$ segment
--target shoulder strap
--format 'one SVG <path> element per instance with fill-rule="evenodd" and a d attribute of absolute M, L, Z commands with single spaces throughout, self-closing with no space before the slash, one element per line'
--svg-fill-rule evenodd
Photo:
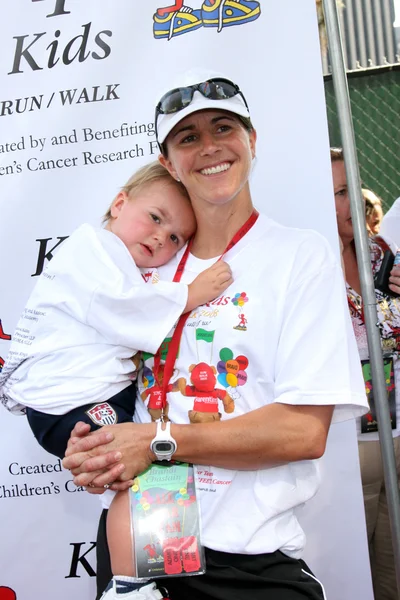
<path fill-rule="evenodd" d="M 376 236 L 372 238 L 372 241 L 378 244 L 383 251 L 384 252 L 388 251 L 388 250 L 392 252 L 390 247 L 387 243 L 383 238 L 379 236 Z"/>

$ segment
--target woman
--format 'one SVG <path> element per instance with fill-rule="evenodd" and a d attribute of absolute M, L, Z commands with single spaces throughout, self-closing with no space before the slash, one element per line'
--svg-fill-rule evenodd
<path fill-rule="evenodd" d="M 369 369 L 366 330 L 363 314 L 360 281 L 355 251 L 354 238 L 343 153 L 341 149 L 331 149 L 331 156 L 338 230 L 343 246 L 343 259 L 349 308 L 356 337 L 360 358 L 364 364 L 363 367 L 371 410 L 368 414 L 358 420 L 359 450 L 365 509 L 372 572 L 376 600 L 397 600 L 398 598 L 387 503 L 377 426 L 375 418 Z M 377 308 L 380 327 L 383 353 L 390 387 L 391 360 L 394 367 L 394 389 L 391 394 L 391 405 L 392 425 L 398 473 L 400 477 L 400 387 L 400 364 L 398 359 L 400 347 L 400 306 L 399 299 L 376 290 Z M 370 241 L 371 262 L 374 275 L 379 271 L 384 253 L 388 248 L 387 244 L 379 238 Z M 391 273 L 389 287 L 394 292 L 400 293 L 400 267 L 394 267 Z"/>
<path fill-rule="evenodd" d="M 254 211 L 248 180 L 256 150 L 256 137 L 245 98 L 237 85 L 223 78 L 204 79 L 191 73 L 192 80 L 183 76 L 176 87 L 165 94 L 156 108 L 156 129 L 161 151 L 160 162 L 187 188 L 197 220 L 197 230 L 190 247 L 158 273 L 163 280 L 181 275 L 186 282 L 222 256 L 231 266 L 235 282 L 221 297 L 189 314 L 180 338 L 176 333 L 168 347 L 163 384 L 172 386 L 167 398 L 172 435 L 178 448 L 169 458 L 195 463 L 207 568 L 206 575 L 172 578 L 164 582 L 172 600 L 210 598 L 265 599 L 323 599 L 323 588 L 300 557 L 304 546 L 304 534 L 295 515 L 295 508 L 313 496 L 318 488 L 317 459 L 324 453 L 330 422 L 365 413 L 366 402 L 351 335 L 347 334 L 342 292 L 342 273 L 326 241 L 314 232 L 285 228 Z M 63 465 L 75 474 L 75 482 L 89 487 L 90 492 L 102 492 L 102 485 L 124 490 L 134 475 L 141 472 L 156 458 L 150 447 L 158 426 L 150 421 L 144 400 L 137 398 L 136 423 L 106 427 L 101 433 L 85 438 L 85 427 L 76 427 Z M 151 357 L 146 360 L 144 371 L 157 381 L 158 362 Z M 331 341 L 320 350 L 320 338 Z M 100 548 L 104 548 L 104 533 L 100 533 Z"/>
<path fill-rule="evenodd" d="M 369 189 L 362 189 L 362 193 L 365 203 L 366 222 L 367 226 L 368 235 L 371 236 L 378 235 L 383 217 L 382 199 Z"/>

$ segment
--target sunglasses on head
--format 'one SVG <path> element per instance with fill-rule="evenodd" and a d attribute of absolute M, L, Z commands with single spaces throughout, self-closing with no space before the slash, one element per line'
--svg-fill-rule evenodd
<path fill-rule="evenodd" d="M 239 87 L 233 82 L 227 79 L 221 78 L 213 78 L 203 82 L 184 87 L 176 88 L 166 93 L 157 104 L 155 114 L 155 127 L 156 139 L 158 138 L 157 125 L 158 114 L 173 114 L 185 108 L 190 105 L 193 99 L 195 91 L 199 91 L 202 95 L 208 99 L 215 100 L 224 100 L 240 95 L 248 111 L 248 106 L 245 98 Z"/>

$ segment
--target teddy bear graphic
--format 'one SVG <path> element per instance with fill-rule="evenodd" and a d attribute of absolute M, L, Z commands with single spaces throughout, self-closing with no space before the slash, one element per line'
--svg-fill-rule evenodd
<path fill-rule="evenodd" d="M 222 401 L 225 413 L 232 413 L 235 408 L 234 400 L 225 390 L 216 388 L 216 371 L 215 367 L 203 362 L 189 366 L 191 385 L 187 385 L 186 378 L 180 378 L 175 382 L 175 386 L 181 393 L 184 397 L 194 397 L 193 409 L 188 412 L 190 423 L 200 423 L 218 421 L 222 418 L 219 409 L 219 401 Z"/>
<path fill-rule="evenodd" d="M 157 380 L 155 377 L 154 385 L 145 389 L 141 394 L 141 397 L 144 402 L 148 399 L 147 409 L 151 417 L 152 421 L 158 421 L 161 417 L 162 413 L 164 421 L 169 420 L 168 416 L 169 408 L 169 404 L 167 401 L 163 410 L 162 395 L 163 391 L 164 369 L 165 365 L 160 365 L 157 375 Z M 168 384 L 166 391 L 167 393 L 175 390 L 173 384 Z"/>

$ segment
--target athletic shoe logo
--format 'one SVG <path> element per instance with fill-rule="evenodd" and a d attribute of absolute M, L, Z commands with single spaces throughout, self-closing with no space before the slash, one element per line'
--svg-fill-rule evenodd
<path fill-rule="evenodd" d="M 85 412 L 95 424 L 101 426 L 108 425 L 112 425 L 117 423 L 117 415 L 115 411 L 106 401 L 105 403 L 96 404 L 89 410 Z"/>
<path fill-rule="evenodd" d="M 222 31 L 223 28 L 236 25 L 242 25 L 255 20 L 260 16 L 261 12 L 260 3 L 256 0 L 204 0 L 200 9 L 194 9 L 185 5 L 183 0 L 176 0 L 174 4 L 166 7 L 158 8 L 156 12 L 153 16 L 153 34 L 156 39 L 169 39 L 196 30 L 202 27 L 209 27 L 216 28 L 218 33 Z"/>

